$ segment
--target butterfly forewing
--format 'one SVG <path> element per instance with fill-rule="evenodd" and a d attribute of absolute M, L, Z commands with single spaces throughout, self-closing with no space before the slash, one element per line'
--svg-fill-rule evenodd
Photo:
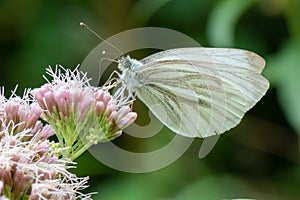
<path fill-rule="evenodd" d="M 268 81 L 260 74 L 265 64 L 264 60 L 258 55 L 248 51 L 236 49 L 198 48 L 183 48 L 164 51 L 147 57 L 140 61 L 144 64 L 137 71 L 142 86 L 136 92 L 137 96 L 145 103 L 154 114 L 159 119 L 168 127 L 175 132 L 182 135 L 192 137 L 207 137 L 213 135 L 222 133 L 238 124 L 245 113 L 258 102 L 265 93 L 269 85 Z"/>
<path fill-rule="evenodd" d="M 225 114 L 225 97 L 224 88 L 221 81 L 208 74 L 214 74 L 214 72 L 200 74 L 194 65 L 184 60 L 176 60 L 176 62 L 163 62 L 151 63 L 151 68 L 143 68 L 139 73 L 145 76 L 143 80 L 142 87 L 137 90 L 137 95 L 162 122 L 175 132 L 185 136 L 194 137 L 203 137 L 221 132 Z M 214 101 L 218 101 L 222 106 L 216 107 Z M 216 126 L 217 124 L 221 124 L 221 126 Z M 205 76 L 211 76 L 208 78 Z"/>

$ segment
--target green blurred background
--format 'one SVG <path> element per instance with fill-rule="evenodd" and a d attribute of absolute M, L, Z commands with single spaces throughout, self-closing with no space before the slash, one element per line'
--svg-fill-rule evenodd
<path fill-rule="evenodd" d="M 277 199 L 300 199 L 300 176 L 298 138 L 300 133 L 300 0 L 122 0 L 76 0 L 72 1 L 60 0 L 0 0 L 0 85 L 5 87 L 6 96 L 18 84 L 20 94 L 24 88 L 41 86 L 44 82 L 42 77 L 48 65 L 60 64 L 66 67 L 72 68 L 81 63 L 87 54 L 99 43 L 98 39 L 78 25 L 83 20 L 102 36 L 106 38 L 125 30 L 138 27 L 151 26 L 170 28 L 181 32 L 195 39 L 204 46 L 219 47 L 233 47 L 251 50 L 263 56 L 268 61 L 264 74 L 271 81 L 271 87 L 267 94 L 245 117 L 239 126 L 222 135 L 212 152 L 202 160 L 197 157 L 202 140 L 197 139 L 183 156 L 171 165 L 158 171 L 142 174 L 131 174 L 117 171 L 103 165 L 87 153 L 78 159 L 78 167 L 74 172 L 81 176 L 91 176 L 89 191 L 98 191 L 93 199 L 122 200 L 149 199 L 221 199 L 238 198 Z M 115 141 L 120 147 L 138 152 L 150 148 L 158 148 L 175 135 L 165 128 L 159 135 L 152 139 L 136 140 L 124 135 Z M 137 103 L 136 110 L 139 114 L 138 123 L 146 124 L 149 119 L 144 115 L 145 109 Z"/>

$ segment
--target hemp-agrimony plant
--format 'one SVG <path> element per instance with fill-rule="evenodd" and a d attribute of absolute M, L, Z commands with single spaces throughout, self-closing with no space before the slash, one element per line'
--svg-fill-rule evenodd
<path fill-rule="evenodd" d="M 121 104 L 113 98 L 105 87 L 99 88 L 90 86 L 88 77 L 77 68 L 73 71 L 59 66 L 54 69 L 47 68 L 47 74 L 51 76 L 52 80 L 40 87 L 32 90 L 29 89 L 25 91 L 23 97 L 16 96 L 14 90 L 11 97 L 7 99 L 4 95 L 4 89 L 1 87 L 0 96 L 0 200 L 14 199 L 15 200 L 27 199 L 31 200 L 40 199 L 91 199 L 91 194 L 84 194 L 80 191 L 88 187 L 87 184 L 88 177 L 79 178 L 67 170 L 75 167 L 74 160 L 83 153 L 91 146 L 100 142 L 109 141 L 121 135 L 123 129 L 134 121 L 137 116 L 133 111 L 132 113 L 128 105 Z M 56 135 L 58 143 L 51 141 L 49 137 Z"/>

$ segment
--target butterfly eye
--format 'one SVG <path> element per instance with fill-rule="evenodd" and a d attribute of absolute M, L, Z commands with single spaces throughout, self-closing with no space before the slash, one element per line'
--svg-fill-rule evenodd
<path fill-rule="evenodd" d="M 119 58 L 118 61 L 119 65 L 118 63 L 118 68 L 122 71 L 123 71 L 130 66 L 130 61 L 129 63 L 128 59 L 125 59 L 127 58 L 123 56 Z"/>
<path fill-rule="evenodd" d="M 124 56 L 122 57 L 118 60 L 119 63 L 118 68 L 122 71 L 124 71 L 126 69 L 133 69 L 135 65 L 140 65 L 140 62 L 136 61 L 138 60 L 132 59 L 128 56 L 124 57 L 126 56 Z"/>

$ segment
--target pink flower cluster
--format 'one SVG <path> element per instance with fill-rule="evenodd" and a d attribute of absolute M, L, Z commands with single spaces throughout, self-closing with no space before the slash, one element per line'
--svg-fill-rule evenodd
<path fill-rule="evenodd" d="M 121 135 L 123 129 L 135 121 L 137 115 L 135 112 L 131 112 L 131 110 L 129 106 L 123 106 L 120 108 L 118 108 L 112 97 L 109 92 L 101 89 L 100 89 L 95 92 L 94 96 L 95 102 L 94 107 L 95 105 L 94 111 L 95 109 L 95 115 L 99 122 L 104 119 L 107 119 L 107 123 L 106 128 L 108 133 L 115 133 L 111 135 L 107 134 L 106 135 L 110 140 L 113 139 L 118 136 Z"/>
<path fill-rule="evenodd" d="M 73 174 L 67 171 L 71 162 L 67 159 L 59 157 L 61 149 L 55 148 L 55 144 L 47 139 L 54 134 L 54 130 L 48 125 L 43 125 L 39 119 L 42 112 L 42 109 L 28 97 L 26 92 L 23 98 L 14 96 L 7 100 L 1 93 L 0 95 L 0 172 L 0 200 L 11 199 L 15 200 L 27 198 L 30 200 L 43 199 L 76 199 L 80 196 L 90 200 L 89 195 L 84 196 L 76 190 L 83 188 L 88 178 L 82 179 L 78 178 Z M 45 192 L 35 189 L 42 185 L 48 188 Z M 65 193 L 59 192 L 65 189 Z"/>
<path fill-rule="evenodd" d="M 21 98 L 15 95 L 8 100 L 4 100 L 1 104 L 0 111 L 0 139 L 2 134 L 4 127 L 8 129 L 14 133 L 20 132 L 26 129 L 30 130 L 30 135 L 24 140 L 30 140 L 34 135 L 37 140 L 41 140 L 46 139 L 54 134 L 54 130 L 48 125 L 43 125 L 39 119 L 42 113 L 42 110 L 38 104 L 34 102 L 32 103 L 28 96 L 28 92 Z"/>
<path fill-rule="evenodd" d="M 86 74 L 76 69 L 73 71 L 58 66 L 54 71 L 50 68 L 47 69 L 47 74 L 51 76 L 53 80 L 38 88 L 31 91 L 31 93 L 40 106 L 44 110 L 43 119 L 49 123 L 54 129 L 60 143 L 61 147 L 70 147 L 65 153 L 65 155 L 73 160 L 87 150 L 90 146 L 99 142 L 109 141 L 121 135 L 122 129 L 132 123 L 137 117 L 136 113 L 132 112 L 128 106 L 118 106 L 116 102 L 107 90 L 90 86 L 89 81 Z"/>
<path fill-rule="evenodd" d="M 57 67 L 54 72 L 51 68 L 47 68 L 47 74 L 51 76 L 53 80 L 40 87 L 30 91 L 26 91 L 22 98 L 14 95 L 8 99 L 4 98 L 3 91 L 0 91 L 0 200 L 15 199 L 15 200 L 24 199 L 34 200 L 39 199 L 90 199 L 91 194 L 84 195 L 79 191 L 86 188 L 88 177 L 79 178 L 67 170 L 74 164 L 72 161 L 82 154 L 91 146 L 100 142 L 109 141 L 121 135 L 124 128 L 134 122 L 138 114 L 131 112 L 130 107 L 111 96 L 108 90 L 104 88 L 97 88 L 89 85 L 89 80 L 85 74 L 77 69 L 73 71 L 61 67 Z M 59 143 L 49 142 L 49 137 L 55 134 Z M 44 125 L 40 120 L 41 118 L 49 124 Z"/>

